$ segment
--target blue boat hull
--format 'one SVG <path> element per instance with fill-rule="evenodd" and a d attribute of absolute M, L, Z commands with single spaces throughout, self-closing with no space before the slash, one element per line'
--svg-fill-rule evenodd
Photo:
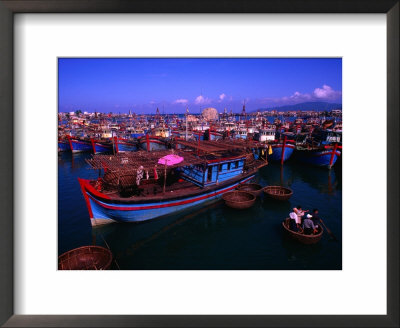
<path fill-rule="evenodd" d="M 70 145 L 68 141 L 59 141 L 58 144 L 58 151 L 62 152 L 66 151 L 70 151 L 71 150 Z"/>
<path fill-rule="evenodd" d="M 138 149 L 136 145 L 134 144 L 122 143 L 118 142 L 118 148 L 117 152 L 128 152 L 137 151 Z"/>
<path fill-rule="evenodd" d="M 200 137 L 201 142 L 202 141 L 204 140 L 204 134 L 200 134 L 201 135 L 199 136 L 200 135 L 195 133 L 193 133 L 193 136 L 196 141 L 198 141 L 199 139 L 199 137 Z"/>
<path fill-rule="evenodd" d="M 80 152 L 88 152 L 93 151 L 92 145 L 90 141 L 75 140 L 71 139 L 70 141 L 71 149 L 73 153 Z"/>
<path fill-rule="evenodd" d="M 222 197 L 223 193 L 230 191 L 237 187 L 239 183 L 247 182 L 256 176 L 252 174 L 234 181 L 233 183 L 224 185 L 217 189 L 193 196 L 184 198 L 170 199 L 152 203 L 132 203 L 122 204 L 98 197 L 93 187 L 89 184 L 89 180 L 78 179 L 87 205 L 92 225 L 104 224 L 114 222 L 140 222 L 171 214 L 191 207 L 218 200 Z"/>
<path fill-rule="evenodd" d="M 167 149 L 167 145 L 163 142 L 159 140 L 150 138 L 149 143 L 149 151 L 152 151 L 163 150 Z M 139 142 L 140 142 L 140 148 L 144 150 L 147 150 L 147 142 L 145 138 L 141 138 Z"/>
<path fill-rule="evenodd" d="M 132 133 L 131 136 L 132 138 L 136 138 L 137 139 L 145 135 L 144 133 Z"/>
<path fill-rule="evenodd" d="M 270 161 L 281 161 L 282 157 L 282 152 L 283 148 L 281 147 L 284 145 L 280 144 L 275 144 L 271 146 L 273 151 L 272 154 L 268 155 L 267 159 Z M 295 148 L 295 146 L 291 144 L 287 144 L 286 143 L 285 148 L 283 159 L 284 162 L 289 159 L 292 155 Z"/>
<path fill-rule="evenodd" d="M 112 152 L 112 145 L 106 145 L 100 144 L 96 142 L 94 142 L 93 148 L 95 149 L 93 150 L 95 154 L 100 153 Z"/>
<path fill-rule="evenodd" d="M 315 166 L 331 168 L 336 162 L 341 153 L 339 150 L 334 151 L 333 148 L 329 150 L 296 150 L 296 159 L 303 163 L 310 164 Z"/>

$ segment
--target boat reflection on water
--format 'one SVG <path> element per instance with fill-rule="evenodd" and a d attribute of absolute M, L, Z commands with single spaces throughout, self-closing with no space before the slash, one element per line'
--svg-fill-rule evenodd
<path fill-rule="evenodd" d="M 138 224 L 126 223 L 114 223 L 107 225 L 93 227 L 92 231 L 93 237 L 93 244 L 102 245 L 107 244 L 113 251 L 116 262 L 124 269 L 135 269 L 139 267 L 145 269 L 156 269 L 160 266 L 166 269 L 177 269 L 181 268 L 194 269 L 239 269 L 242 265 L 245 269 L 248 264 L 242 263 L 242 259 L 236 257 L 238 250 L 253 247 L 244 244 L 247 237 L 244 233 L 255 228 L 261 221 L 267 219 L 262 214 L 262 202 L 259 198 L 254 207 L 239 216 L 235 210 L 225 206 L 224 202 L 220 201 L 183 212 L 178 216 L 168 216 Z M 226 262 L 222 261 L 211 266 L 209 262 L 213 261 L 212 256 L 206 257 L 195 255 L 204 252 L 210 252 L 217 248 L 220 253 L 225 254 Z M 243 239 L 243 244 L 238 244 L 237 249 L 224 246 L 223 238 L 219 238 L 223 233 L 225 238 L 230 238 L 234 230 L 234 239 L 238 240 Z M 181 253 L 190 253 L 191 261 L 180 263 Z"/>
<path fill-rule="evenodd" d="M 88 165 L 87 166 L 86 159 L 87 159 L 91 158 L 91 154 L 83 152 L 79 153 L 62 152 L 58 154 L 58 165 L 62 167 L 65 166 L 69 166 L 71 169 L 71 171 L 79 172 L 82 169 L 86 169 Z"/>
<path fill-rule="evenodd" d="M 123 223 L 114 223 L 106 225 L 95 226 L 92 230 L 93 244 L 102 244 L 106 241 L 113 250 L 116 260 L 120 261 L 127 257 L 131 257 L 137 251 L 144 247 L 149 243 L 159 238 L 180 225 L 184 225 L 188 221 L 192 220 L 197 216 L 201 215 L 205 212 L 214 213 L 212 210 L 221 206 L 221 201 L 204 206 L 182 212 L 179 217 L 171 216 L 161 217 L 141 224 Z M 211 229 L 216 223 L 217 215 L 207 215 L 202 229 Z"/>
<path fill-rule="evenodd" d="M 324 253 L 324 247 L 322 243 L 318 243 L 310 245 L 301 244 L 293 239 L 281 229 L 279 230 L 282 234 L 282 239 L 281 245 L 284 251 L 286 258 L 286 262 L 282 269 L 293 269 L 297 270 L 306 269 L 316 265 L 320 265 L 322 270 L 325 264 L 329 266 L 329 263 L 324 263 L 323 259 L 325 254 Z"/>
<path fill-rule="evenodd" d="M 262 180 L 269 185 L 277 185 L 290 188 L 297 182 L 303 182 L 307 184 L 311 187 L 318 190 L 321 193 L 333 195 L 337 191 L 341 191 L 341 181 L 337 178 L 336 169 L 328 170 L 317 167 L 288 163 L 283 166 L 274 163 L 270 163 L 268 169 L 260 170 Z M 341 177 L 340 173 L 338 177 Z"/>

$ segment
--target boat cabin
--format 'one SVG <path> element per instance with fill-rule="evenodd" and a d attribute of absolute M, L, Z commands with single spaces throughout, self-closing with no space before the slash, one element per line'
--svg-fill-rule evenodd
<path fill-rule="evenodd" d="M 322 145 L 326 145 L 332 143 L 338 143 L 342 142 L 341 138 L 342 134 L 340 131 L 336 131 L 325 129 L 315 129 L 312 134 L 312 139 L 316 142 L 321 144 Z"/>
<path fill-rule="evenodd" d="M 258 141 L 263 142 L 271 141 L 275 140 L 275 129 L 259 129 L 259 130 L 255 135 L 254 139 Z"/>
<path fill-rule="evenodd" d="M 247 139 L 248 132 L 246 128 L 240 128 L 236 130 L 235 129 L 234 136 L 237 139 Z"/>
<path fill-rule="evenodd" d="M 212 185 L 218 184 L 218 183 L 235 177 L 243 173 L 243 170 L 246 156 L 240 155 L 235 157 L 223 158 L 211 158 L 206 161 L 206 163 L 198 165 L 194 165 L 181 168 L 181 177 L 186 180 L 191 182 L 201 187 L 206 187 Z"/>
<path fill-rule="evenodd" d="M 157 127 L 159 128 L 155 128 L 151 131 L 151 135 L 159 137 L 164 137 L 166 138 L 170 136 L 170 132 L 169 129 L 162 127 Z"/>

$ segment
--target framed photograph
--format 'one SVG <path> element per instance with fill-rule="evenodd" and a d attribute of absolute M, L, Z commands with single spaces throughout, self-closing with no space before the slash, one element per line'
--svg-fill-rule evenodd
<path fill-rule="evenodd" d="M 399 1 L 302 2 L 294 1 L 277 2 L 183 3 L 94 1 L 86 4 L 66 1 L 0 1 L 2 144 L 5 154 L 2 158 L 1 221 L 0 322 L 5 326 L 294 326 L 355 326 L 398 327 L 398 286 L 399 104 L 398 87 Z"/>

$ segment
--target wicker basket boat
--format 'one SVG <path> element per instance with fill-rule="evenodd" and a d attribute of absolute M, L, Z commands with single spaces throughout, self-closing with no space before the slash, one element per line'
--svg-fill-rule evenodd
<path fill-rule="evenodd" d="M 260 196 L 263 190 L 263 188 L 261 185 L 254 183 L 247 183 L 245 184 L 240 184 L 237 189 L 241 191 L 243 191 L 251 193 L 255 196 L 257 197 Z"/>
<path fill-rule="evenodd" d="M 263 188 L 264 192 L 264 193 L 270 197 L 277 200 L 287 200 L 292 196 L 293 192 L 291 189 L 279 186 L 268 186 Z"/>
<path fill-rule="evenodd" d="M 284 229 L 288 234 L 291 238 L 303 244 L 314 244 L 319 242 L 322 237 L 323 233 L 323 228 L 319 224 L 318 233 L 319 234 L 313 235 L 306 235 L 302 233 L 293 231 L 289 229 L 289 220 L 291 219 L 286 218 L 282 223 L 282 225 Z"/>
<path fill-rule="evenodd" d="M 112 261 L 112 255 L 111 251 L 103 247 L 97 246 L 84 246 L 69 251 L 59 256 L 58 261 L 58 270 L 106 270 L 110 268 Z"/>
<path fill-rule="evenodd" d="M 231 191 L 233 192 L 228 192 L 223 194 L 222 198 L 224 199 L 226 205 L 232 208 L 239 209 L 246 209 L 254 205 L 254 204 L 256 200 L 256 196 L 255 196 L 251 193 L 243 191 Z"/>

